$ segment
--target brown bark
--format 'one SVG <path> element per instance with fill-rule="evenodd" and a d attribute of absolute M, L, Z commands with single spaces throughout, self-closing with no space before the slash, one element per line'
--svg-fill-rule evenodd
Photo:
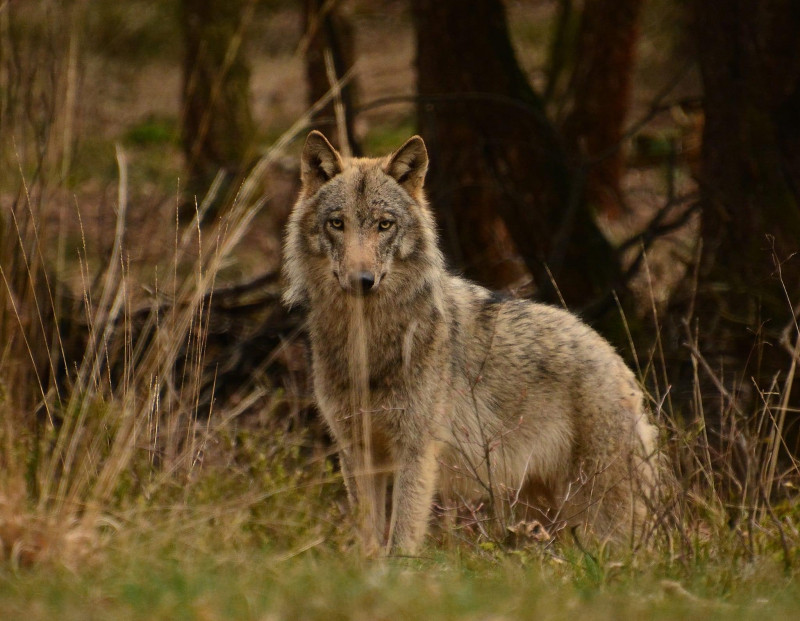
<path fill-rule="evenodd" d="M 184 29 L 185 51 L 183 70 L 183 93 L 182 143 L 188 170 L 187 189 L 192 203 L 195 196 L 201 201 L 218 172 L 223 171 L 227 185 L 241 173 L 254 128 L 249 101 L 249 87 L 250 69 L 245 54 L 243 40 L 247 19 L 253 8 L 253 0 L 182 0 L 182 24 Z"/>
<path fill-rule="evenodd" d="M 606 291 L 616 275 L 616 257 L 581 202 L 560 138 L 546 117 L 540 99 L 531 88 L 516 59 L 510 41 L 503 4 L 498 0 L 479 0 L 466 6 L 454 0 L 416 0 L 412 3 L 416 26 L 420 130 L 432 155 L 427 187 L 444 232 L 444 244 L 449 256 L 471 277 L 496 288 L 510 285 L 521 275 L 520 262 L 533 275 L 541 299 L 559 300 L 547 274 L 550 269 L 568 305 L 581 306 Z"/>
<path fill-rule="evenodd" d="M 336 80 L 341 80 L 353 65 L 355 59 L 353 30 L 349 20 L 337 9 L 336 4 L 319 0 L 304 0 L 303 10 L 306 37 L 305 57 L 306 73 L 308 88 L 308 103 L 311 107 L 331 90 L 331 82 L 325 60 L 326 49 L 330 54 Z M 354 107 L 357 96 L 355 83 L 352 79 L 342 85 L 340 94 L 344 115 L 345 132 L 352 154 L 358 156 L 362 154 L 355 137 L 354 126 Z M 332 101 L 312 116 L 313 127 L 322 130 L 335 147 L 341 150 L 333 101 Z"/>
<path fill-rule="evenodd" d="M 694 3 L 698 57 L 703 80 L 705 117 L 701 169 L 703 250 L 699 267 L 699 284 L 695 306 L 701 348 L 732 392 L 746 398 L 754 383 L 767 390 L 777 373 L 780 389 L 791 357 L 779 343 L 781 331 L 788 326 L 792 344 L 797 338 L 790 305 L 800 302 L 800 246 L 800 52 L 800 4 L 789 0 L 698 0 Z M 791 395 L 796 399 L 800 390 L 796 381 Z"/>
<path fill-rule="evenodd" d="M 571 83 L 571 109 L 564 123 L 564 135 L 573 156 L 587 164 L 586 199 L 591 208 L 612 218 L 620 217 L 624 207 L 619 184 L 624 170 L 624 153 L 622 147 L 625 121 L 630 104 L 635 53 L 642 0 L 587 0 L 582 13 L 575 55 L 576 60 Z"/>

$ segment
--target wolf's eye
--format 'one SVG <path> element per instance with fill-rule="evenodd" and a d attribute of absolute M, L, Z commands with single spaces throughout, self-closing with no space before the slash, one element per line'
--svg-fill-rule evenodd
<path fill-rule="evenodd" d="M 328 223 L 330 227 L 336 230 L 342 230 L 344 227 L 344 223 L 342 219 L 338 218 L 333 218 L 329 219 Z"/>
<path fill-rule="evenodd" d="M 379 230 L 384 231 L 388 231 L 394 224 L 394 222 L 390 220 L 383 220 L 379 222 L 378 226 Z"/>

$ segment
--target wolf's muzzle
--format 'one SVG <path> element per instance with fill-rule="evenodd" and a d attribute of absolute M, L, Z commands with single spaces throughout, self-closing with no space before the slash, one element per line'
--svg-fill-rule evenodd
<path fill-rule="evenodd" d="M 356 293 L 363 294 L 369 293 L 374 288 L 376 281 L 375 274 L 369 271 L 359 271 L 350 274 L 349 278 L 351 290 Z"/>

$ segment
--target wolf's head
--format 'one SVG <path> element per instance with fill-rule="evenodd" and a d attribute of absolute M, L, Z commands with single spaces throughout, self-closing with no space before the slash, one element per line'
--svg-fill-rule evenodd
<path fill-rule="evenodd" d="M 429 268 L 441 267 L 442 259 L 436 245 L 435 224 L 424 197 L 423 184 L 429 160 L 423 140 L 417 136 L 412 137 L 394 153 L 384 158 L 342 158 L 321 133 L 313 130 L 307 138 L 301 158 L 302 189 L 289 220 L 284 248 L 284 275 L 288 286 L 283 298 L 287 304 L 302 302 L 315 295 L 326 296 L 333 294 L 374 297 L 385 294 L 394 295 L 422 286 Z"/>

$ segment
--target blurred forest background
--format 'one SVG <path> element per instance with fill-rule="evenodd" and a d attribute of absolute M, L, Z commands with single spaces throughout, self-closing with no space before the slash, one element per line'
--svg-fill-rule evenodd
<path fill-rule="evenodd" d="M 0 502 L 15 517 L 31 506 L 85 517 L 139 493 L 164 473 L 190 475 L 202 461 L 225 460 L 226 442 L 209 442 L 215 431 L 231 433 L 235 447 L 250 446 L 230 429 L 268 430 L 274 439 L 305 429 L 302 456 L 326 454 L 324 433 L 311 410 L 302 314 L 278 304 L 281 232 L 297 190 L 299 149 L 308 130 L 319 127 L 343 152 L 380 156 L 420 132 L 432 156 L 427 186 L 450 265 L 481 284 L 566 307 L 584 316 L 622 351 L 646 386 L 656 418 L 669 430 L 664 444 L 686 489 L 711 489 L 722 513 L 753 518 L 794 495 L 800 446 L 800 328 L 800 4 L 793 0 L 295 0 L 4 1 L 0 5 Z M 8 556 L 19 538 L 36 553 L 17 518 L 0 513 L 0 539 Z"/>

